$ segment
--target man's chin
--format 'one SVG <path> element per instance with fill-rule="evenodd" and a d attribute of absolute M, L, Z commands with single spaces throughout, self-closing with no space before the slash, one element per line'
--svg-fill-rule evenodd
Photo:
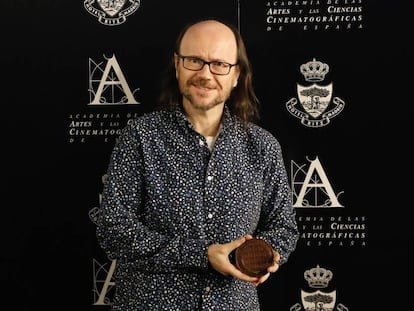
<path fill-rule="evenodd" d="M 203 111 L 207 111 L 212 109 L 221 104 L 221 102 L 215 102 L 211 103 L 210 101 L 209 103 L 191 102 L 192 105 L 195 109 Z"/>
<path fill-rule="evenodd" d="M 209 100 L 206 98 L 202 98 L 198 99 L 193 97 L 195 96 L 189 96 L 187 98 L 191 106 L 195 109 L 203 111 L 207 111 L 223 103 L 222 101 L 214 100 Z"/>

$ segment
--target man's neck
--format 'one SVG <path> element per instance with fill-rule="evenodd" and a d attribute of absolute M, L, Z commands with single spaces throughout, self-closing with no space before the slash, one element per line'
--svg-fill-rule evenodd
<path fill-rule="evenodd" d="M 209 136 L 216 136 L 220 128 L 221 121 L 223 110 L 224 105 L 218 105 L 208 110 L 194 109 L 189 107 L 185 107 L 186 115 L 188 119 L 192 124 L 195 130 L 202 135 L 206 137 Z"/>

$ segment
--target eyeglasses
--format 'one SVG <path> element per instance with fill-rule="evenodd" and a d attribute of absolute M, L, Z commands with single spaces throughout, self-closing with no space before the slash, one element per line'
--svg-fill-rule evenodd
<path fill-rule="evenodd" d="M 234 64 L 226 63 L 228 62 L 218 61 L 210 61 L 212 62 L 205 61 L 199 58 L 191 56 L 183 56 L 179 54 L 177 54 L 183 61 L 183 67 L 189 70 L 194 71 L 200 71 L 207 64 L 211 73 L 218 75 L 228 75 L 232 67 L 238 65 L 238 63 Z"/>

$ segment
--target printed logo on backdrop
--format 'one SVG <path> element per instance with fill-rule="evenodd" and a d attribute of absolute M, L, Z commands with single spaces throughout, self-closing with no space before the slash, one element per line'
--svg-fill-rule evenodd
<path fill-rule="evenodd" d="M 322 164 L 318 157 L 314 159 L 307 158 L 307 163 L 297 163 L 291 160 L 291 184 L 293 207 L 299 210 L 297 219 L 301 237 L 300 242 L 306 246 L 366 246 L 366 217 L 361 215 L 356 216 L 354 215 L 346 214 L 345 207 L 340 199 L 344 191 L 335 191 L 335 187 L 331 182 L 328 177 L 327 171 Z M 308 216 L 306 212 L 310 212 Z"/>
<path fill-rule="evenodd" d="M 114 273 L 116 265 L 116 259 L 107 258 L 110 260 L 102 263 L 98 260 L 94 258 L 92 263 L 93 269 L 93 305 L 98 305 L 103 306 L 112 304 L 112 299 L 114 294 L 115 286 L 115 282 Z M 91 221 L 96 226 L 99 213 L 99 207 L 95 207 L 90 210 L 88 214 Z M 102 177 L 102 183 L 105 183 L 107 179 L 107 175 L 105 173 Z M 99 204 L 101 204 L 101 200 L 102 196 L 99 193 Z"/>
<path fill-rule="evenodd" d="M 87 111 L 83 110 L 69 114 L 69 120 L 68 139 L 69 143 L 74 143 L 79 142 L 83 143 L 94 140 L 106 142 L 110 142 L 119 135 L 120 130 L 132 119 L 139 115 L 131 109 L 125 107 L 133 107 L 140 104 L 136 99 L 136 94 L 139 88 L 131 89 L 126 77 L 115 55 L 110 57 L 104 57 L 100 60 L 89 59 L 88 69 L 89 77 L 88 81 L 89 85 L 88 89 L 89 97 L 88 107 L 93 107 L 93 111 L 89 110 Z"/>
<path fill-rule="evenodd" d="M 363 0 L 309 0 L 305 1 L 266 1 L 265 16 L 266 31 L 291 31 L 295 30 L 302 31 L 328 31 L 332 30 L 339 31 L 344 31 L 364 28 L 363 23 L 365 19 L 364 12 Z"/>
<path fill-rule="evenodd" d="M 85 9 L 91 14 L 96 17 L 101 24 L 109 26 L 114 26 L 122 24 L 126 21 L 127 17 L 137 11 L 140 5 L 140 0 L 85 0 L 84 5 Z"/>
<path fill-rule="evenodd" d="M 335 193 L 333 188 L 321 163 L 318 157 L 313 160 L 306 158 L 310 165 L 302 164 L 298 164 L 292 161 L 292 174 L 291 179 L 292 183 L 293 207 L 298 208 L 325 208 L 344 207 L 339 200 L 339 196 L 344 193 L 342 192 Z"/>
<path fill-rule="evenodd" d="M 115 281 L 114 274 L 116 266 L 116 259 L 109 259 L 109 261 L 101 262 L 94 258 L 92 264 L 93 270 L 93 305 L 101 305 L 99 306 L 111 305 L 114 293 L 115 287 Z M 94 221 L 91 217 L 96 217 L 99 211 L 100 210 L 96 207 L 89 212 L 92 221 L 96 224 L 96 218 Z"/>
<path fill-rule="evenodd" d="M 89 90 L 90 100 L 89 105 L 116 105 L 135 104 L 139 104 L 134 97 L 134 93 L 140 89 L 136 89 L 132 92 L 128 84 L 117 60 L 114 54 L 112 57 L 108 58 L 104 56 L 105 61 L 97 62 L 89 58 Z"/>
<path fill-rule="evenodd" d="M 297 84 L 297 98 L 291 98 L 286 104 L 287 110 L 295 117 L 299 119 L 302 124 L 308 127 L 316 128 L 325 126 L 330 123 L 332 118 L 340 114 L 344 107 L 345 103 L 343 100 L 338 97 L 333 97 L 333 83 L 323 84 L 316 82 L 322 82 L 329 71 L 329 65 L 321 62 L 314 58 L 313 60 L 301 65 L 300 70 L 305 80 L 311 84 L 305 85 Z"/>
<path fill-rule="evenodd" d="M 331 311 L 335 310 L 342 311 L 348 311 L 349 309 L 343 304 L 337 302 L 337 295 L 336 290 L 328 290 L 329 284 L 333 277 L 333 272 L 317 265 L 316 267 L 305 271 L 304 274 L 304 279 L 308 282 L 309 290 L 305 290 L 301 289 L 301 302 L 297 303 L 290 307 L 290 311 L 308 310 L 323 311 Z"/>

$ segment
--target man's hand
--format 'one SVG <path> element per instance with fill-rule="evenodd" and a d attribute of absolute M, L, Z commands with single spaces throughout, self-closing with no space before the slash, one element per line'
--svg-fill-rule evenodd
<path fill-rule="evenodd" d="M 239 270 L 230 262 L 229 257 L 230 253 L 244 243 L 244 242 L 253 238 L 251 235 L 245 235 L 239 239 L 228 243 L 222 244 L 214 244 L 209 246 L 208 251 L 208 259 L 211 266 L 214 269 L 224 276 L 231 276 L 239 279 L 245 281 L 251 282 L 256 287 L 260 284 L 264 282 L 269 278 L 270 274 L 277 271 L 279 267 L 278 263 L 281 256 L 274 250 L 274 264 L 268 268 L 268 273 L 260 277 L 252 277 L 247 275 L 243 273 Z"/>
<path fill-rule="evenodd" d="M 241 245 L 247 240 L 252 239 L 252 235 L 245 235 L 239 239 L 228 243 L 222 244 L 214 244 L 209 246 L 208 251 L 208 259 L 212 268 L 219 272 L 221 274 L 225 276 L 232 276 L 242 280 L 254 283 L 259 281 L 259 278 L 249 276 L 243 273 L 239 270 L 230 262 L 229 257 L 230 253 Z"/>
<path fill-rule="evenodd" d="M 279 269 L 279 265 L 280 255 L 278 252 L 274 251 L 273 252 L 274 256 L 273 261 L 273 265 L 272 265 L 267 269 L 268 273 L 260 277 L 257 281 L 258 282 L 253 282 L 253 283 L 256 288 L 259 284 L 263 283 L 269 278 L 270 274 L 275 272 Z"/>
<path fill-rule="evenodd" d="M 252 277 L 247 275 L 243 273 L 239 270 L 230 262 L 229 257 L 230 253 L 241 245 L 247 240 L 252 239 L 252 235 L 245 235 L 239 239 L 228 243 L 222 244 L 214 244 L 209 246 L 208 251 L 208 259 L 212 268 L 219 272 L 221 274 L 225 276 L 232 276 L 245 281 L 252 282 L 253 284 L 258 283 L 260 279 L 256 277 Z"/>

